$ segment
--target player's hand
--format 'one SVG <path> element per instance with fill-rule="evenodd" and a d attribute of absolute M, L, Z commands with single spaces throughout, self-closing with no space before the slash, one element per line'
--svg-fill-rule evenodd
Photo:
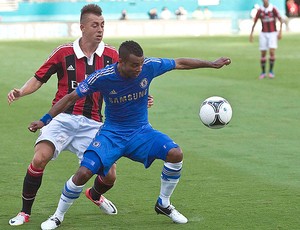
<path fill-rule="evenodd" d="M 10 104 L 14 101 L 19 99 L 21 96 L 21 90 L 19 89 L 13 88 L 15 89 L 13 89 L 8 93 L 7 98 L 9 104 Z"/>
<path fill-rule="evenodd" d="M 29 131 L 34 132 L 35 132 L 39 129 L 41 129 L 44 125 L 44 123 L 43 122 L 39 120 L 40 121 L 35 121 L 31 123 L 28 127 Z"/>
<path fill-rule="evenodd" d="M 152 107 L 154 103 L 154 99 L 152 95 L 148 95 L 148 108 L 151 108 Z"/>
<path fill-rule="evenodd" d="M 231 64 L 231 59 L 227 57 L 222 57 L 212 62 L 213 66 L 213 67 L 218 69 L 224 66 L 224 65 L 228 65 Z"/>
<path fill-rule="evenodd" d="M 278 40 L 281 40 L 282 36 L 282 35 L 281 31 L 280 31 L 277 36 Z"/>
<path fill-rule="evenodd" d="M 253 40 L 253 36 L 252 33 L 249 37 L 249 40 L 252 44 Z"/>

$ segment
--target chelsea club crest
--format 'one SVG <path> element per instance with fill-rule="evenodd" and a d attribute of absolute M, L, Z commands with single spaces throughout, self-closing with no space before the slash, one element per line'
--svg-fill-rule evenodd
<path fill-rule="evenodd" d="M 141 88 L 146 88 L 148 85 L 148 80 L 145 78 L 141 80 L 140 85 Z"/>

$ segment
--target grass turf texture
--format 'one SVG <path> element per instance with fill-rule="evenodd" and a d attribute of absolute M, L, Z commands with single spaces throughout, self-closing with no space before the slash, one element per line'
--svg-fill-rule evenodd
<path fill-rule="evenodd" d="M 207 69 L 184 71 L 173 71 L 153 81 L 150 92 L 155 98 L 155 105 L 149 111 L 149 119 L 154 127 L 170 135 L 184 150 L 184 165 L 181 180 L 172 197 L 172 201 L 177 208 L 190 219 L 187 225 L 174 225 L 168 218 L 154 213 L 154 205 L 159 193 L 162 162 L 157 160 L 147 171 L 142 165 L 123 158 L 117 164 L 118 180 L 114 187 L 106 196 L 116 204 L 119 212 L 117 216 L 107 216 L 103 214 L 82 195 L 69 210 L 60 229 L 265 229 L 298 229 L 300 225 L 299 217 L 300 209 L 300 192 L 299 117 L 299 88 L 300 84 L 299 71 L 299 35 L 283 36 L 276 54 L 275 79 L 257 80 L 260 73 L 257 37 L 254 44 L 248 43 L 248 37 L 216 37 L 135 39 L 143 46 L 146 56 L 167 57 L 197 57 L 204 59 L 213 60 L 221 56 L 229 56 L 232 60 L 232 65 L 219 70 Z M 25 97 L 8 107 L 5 96 L 12 87 L 20 87 L 29 79 L 54 48 L 67 40 L 52 40 L 48 41 L 0 41 L 1 65 L 0 71 L 1 93 L 1 121 L 0 129 L 2 142 L 0 159 L 1 181 L 0 193 L 1 199 L 0 229 L 12 229 L 7 222 L 21 209 L 21 192 L 23 180 L 27 167 L 33 155 L 33 145 L 38 135 L 27 132 L 27 125 L 32 121 L 40 118 L 50 107 L 56 88 L 56 78 L 52 79 L 35 94 Z M 58 159 L 47 166 L 41 187 L 32 211 L 31 221 L 17 229 L 39 229 L 40 223 L 55 211 L 63 184 L 78 167 L 76 156 L 66 151 Z M 206 98 L 214 95 L 225 97 L 231 103 L 233 110 L 233 118 L 228 127 L 220 130 L 211 130 L 201 124 L 198 115 L 200 103 Z M 117 47 L 122 39 L 105 39 L 105 41 Z M 93 179 L 88 182 L 87 187 L 92 185 Z"/>

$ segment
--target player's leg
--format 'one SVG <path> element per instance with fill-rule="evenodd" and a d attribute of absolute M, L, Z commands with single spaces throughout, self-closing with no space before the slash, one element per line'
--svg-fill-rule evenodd
<path fill-rule="evenodd" d="M 116 164 L 114 164 L 110 169 L 108 173 L 105 177 L 100 175 L 97 176 L 94 181 L 94 185 L 90 188 L 88 188 L 85 192 L 86 197 L 89 199 L 96 205 L 105 213 L 110 215 L 114 215 L 117 214 L 117 209 L 114 204 L 103 196 L 103 194 L 113 187 L 114 183 L 116 179 Z"/>
<path fill-rule="evenodd" d="M 94 185 L 92 188 L 88 188 L 85 193 L 88 199 L 90 199 L 94 204 L 98 205 L 103 212 L 107 214 L 115 214 L 117 213 L 116 209 L 112 209 L 112 207 L 116 207 L 108 200 L 102 195 L 113 187 L 114 183 L 116 179 L 116 165 L 114 164 L 106 176 L 100 176 L 100 175 L 95 178 Z M 78 122 L 80 125 L 76 134 L 74 137 L 72 142 L 68 148 L 72 152 L 76 153 L 80 161 L 82 160 L 84 151 L 85 151 L 93 140 L 99 129 L 102 123 L 87 118 L 82 116 L 76 116 L 80 119 Z M 96 202 L 98 201 L 104 201 L 102 202 Z"/>
<path fill-rule="evenodd" d="M 261 73 L 259 77 L 259 79 L 261 79 L 265 78 L 266 74 L 266 56 L 268 48 L 268 34 L 266 33 L 261 32 L 259 38 L 259 49 L 261 53 L 260 60 Z"/>
<path fill-rule="evenodd" d="M 260 63 L 261 69 L 261 73 L 259 77 L 259 79 L 261 79 L 265 78 L 266 74 L 266 56 L 267 52 L 266 50 L 262 50 L 261 53 Z"/>
<path fill-rule="evenodd" d="M 22 198 L 22 208 L 19 214 L 15 218 L 10 219 L 9 224 L 13 226 L 21 225 L 29 221 L 29 218 L 31 214 L 31 210 L 37 193 L 41 185 L 44 170 L 48 162 L 52 159 L 54 152 L 55 147 L 51 142 L 47 141 L 40 141 L 35 147 L 35 153 L 31 163 L 28 167 L 23 183 Z"/>
<path fill-rule="evenodd" d="M 31 213 L 31 209 L 34 202 L 35 197 L 41 185 L 42 181 L 43 172 L 46 166 L 51 159 L 55 159 L 61 152 L 67 148 L 72 140 L 74 133 L 73 131 L 78 123 L 76 120 L 72 119 L 71 115 L 61 113 L 52 120 L 50 124 L 42 128 L 40 135 L 36 141 L 35 149 L 35 153 L 31 163 L 28 168 L 26 175 L 24 179 L 22 196 L 23 206 L 21 211 L 16 217 L 12 218 L 9 222 L 10 225 L 20 225 L 24 223 L 29 221 L 29 216 Z"/>
<path fill-rule="evenodd" d="M 54 214 L 47 219 L 46 221 L 41 224 L 41 229 L 49 230 L 51 229 L 55 229 L 60 226 L 63 220 L 64 220 L 64 216 L 68 210 L 77 198 L 79 198 L 85 184 L 94 174 L 92 171 L 84 166 L 80 166 L 80 167 L 75 174 L 76 175 L 71 176 L 69 180 L 65 183 L 57 208 Z"/>
<path fill-rule="evenodd" d="M 275 76 L 275 75 L 273 70 L 276 57 L 275 59 L 275 50 L 277 49 L 278 45 L 278 36 L 277 32 L 273 32 L 269 34 L 269 56 L 270 54 L 269 61 L 269 78 L 274 78 Z"/>
<path fill-rule="evenodd" d="M 276 60 L 275 55 L 275 49 L 273 48 L 272 47 L 269 51 L 270 56 L 269 61 L 269 78 L 274 78 L 275 76 L 273 69 L 274 68 L 275 58 Z"/>
<path fill-rule="evenodd" d="M 183 154 L 179 147 L 170 149 L 167 155 L 166 161 L 165 161 L 161 175 L 161 186 L 160 193 L 159 197 L 155 206 L 155 211 L 159 214 L 163 214 L 171 218 L 175 223 L 179 223 L 183 224 L 188 222 L 187 218 L 175 209 L 175 207 L 171 204 L 170 199 L 179 181 L 181 175 Z"/>
<path fill-rule="evenodd" d="M 161 185 L 160 194 L 155 205 L 155 210 L 158 214 L 162 214 L 167 216 L 172 219 L 176 223 L 187 223 L 187 218 L 177 211 L 170 201 L 171 196 L 177 185 L 179 181 L 181 174 L 183 154 L 179 146 L 169 137 L 167 135 L 155 130 L 149 125 L 148 127 L 144 127 L 142 131 L 137 134 L 134 138 L 132 138 L 127 147 L 127 149 L 130 153 L 129 157 L 133 160 L 138 161 L 143 163 L 147 169 L 155 159 L 165 160 L 161 175 Z"/>
<path fill-rule="evenodd" d="M 116 179 L 116 164 L 114 164 L 111 168 L 108 173 L 105 177 L 100 175 L 99 175 L 95 178 L 93 187 L 91 188 L 90 189 L 90 195 L 94 200 L 98 200 L 100 197 L 102 195 L 110 189 L 112 188 Z"/>
<path fill-rule="evenodd" d="M 173 148 L 169 150 L 165 163 L 164 161 L 164 165 L 161 176 L 161 190 L 159 198 L 159 204 L 165 207 L 169 206 L 171 204 L 170 199 L 171 196 L 173 192 L 179 181 L 180 175 L 181 177 L 182 161 L 183 155 L 181 150 L 178 146 L 177 148 Z"/>
<path fill-rule="evenodd" d="M 116 162 L 111 168 L 106 176 L 100 176 L 100 175 L 96 178 L 100 178 L 97 181 L 97 183 L 95 183 L 96 189 L 99 192 L 97 193 L 103 194 L 109 190 L 114 184 L 116 180 Z"/>

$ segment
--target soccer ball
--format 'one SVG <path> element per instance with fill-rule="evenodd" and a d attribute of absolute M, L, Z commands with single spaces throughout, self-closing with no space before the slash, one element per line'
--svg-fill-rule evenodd
<path fill-rule="evenodd" d="M 219 129 L 225 127 L 230 121 L 232 117 L 232 110 L 231 106 L 227 100 L 221 97 L 217 96 L 206 98 L 200 107 L 199 115 L 201 120 L 204 125 L 210 128 L 215 129 Z"/>

